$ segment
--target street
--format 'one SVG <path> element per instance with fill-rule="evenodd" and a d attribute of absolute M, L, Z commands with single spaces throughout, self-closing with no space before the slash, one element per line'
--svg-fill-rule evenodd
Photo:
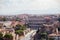
<path fill-rule="evenodd" d="M 31 40 L 32 36 L 36 33 L 36 30 L 32 30 L 32 31 L 25 35 L 25 37 L 20 39 L 21 40 Z"/>

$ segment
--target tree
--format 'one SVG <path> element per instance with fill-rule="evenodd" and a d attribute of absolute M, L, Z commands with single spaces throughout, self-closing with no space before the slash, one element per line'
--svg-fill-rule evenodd
<path fill-rule="evenodd" d="M 60 18 L 58 18 L 59 23 L 60 22 Z"/>
<path fill-rule="evenodd" d="M 55 39 L 50 37 L 49 40 L 53 40 Z"/>
<path fill-rule="evenodd" d="M 15 30 L 25 30 L 27 28 L 23 25 L 18 24 L 17 26 L 16 24 Z"/>
<path fill-rule="evenodd" d="M 14 27 L 15 31 L 17 30 L 21 30 L 20 29 L 21 26 L 18 26 L 16 25 L 15 29 Z"/>
<path fill-rule="evenodd" d="M 18 36 L 24 35 L 23 32 L 26 28 L 24 25 L 18 25 L 20 24 L 16 25 L 15 30 L 16 35 L 20 35 Z"/>
<path fill-rule="evenodd" d="M 19 35 L 23 35 L 23 30 L 16 30 L 15 33 Z"/>
<path fill-rule="evenodd" d="M 59 24 L 60 25 L 60 18 L 58 18 L 59 23 L 58 23 L 59 25 L 56 25 L 58 26 L 58 31 L 60 31 L 60 27 Z"/>
<path fill-rule="evenodd" d="M 21 21 L 22 19 L 17 17 L 15 20 L 16 21 Z"/>
<path fill-rule="evenodd" d="M 13 38 L 12 34 L 5 34 L 4 39 L 5 40 L 13 40 Z"/>
<path fill-rule="evenodd" d="M 34 40 L 36 39 L 37 40 L 47 40 L 48 39 L 48 35 L 46 31 L 46 30 L 41 28 L 40 30 L 39 28 L 34 36 Z"/>
<path fill-rule="evenodd" d="M 21 30 L 25 30 L 26 28 L 27 27 L 22 25 L 20 28 Z"/>
<path fill-rule="evenodd" d="M 0 40 L 3 40 L 3 35 L 0 31 Z"/>
<path fill-rule="evenodd" d="M 2 18 L 3 21 L 7 21 L 6 20 L 5 16 L 4 18 Z"/>
<path fill-rule="evenodd" d="M 24 35 L 23 34 L 23 30 L 16 30 L 15 33 L 17 37 L 17 34 L 20 39 L 20 36 Z"/>

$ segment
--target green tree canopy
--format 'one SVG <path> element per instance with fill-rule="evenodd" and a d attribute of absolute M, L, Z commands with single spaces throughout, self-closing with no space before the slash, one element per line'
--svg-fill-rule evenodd
<path fill-rule="evenodd" d="M 6 20 L 5 16 L 4 18 L 2 18 L 3 21 L 7 21 Z"/>
<path fill-rule="evenodd" d="M 19 35 L 23 34 L 23 30 L 16 30 L 15 33 Z"/>
<path fill-rule="evenodd" d="M 60 22 L 60 18 L 58 18 L 59 23 Z"/>
<path fill-rule="evenodd" d="M 16 24 L 15 30 L 25 30 L 27 28 L 23 25 L 18 24 L 17 26 Z"/>
<path fill-rule="evenodd" d="M 12 34 L 5 34 L 4 38 L 9 38 L 9 39 L 13 38 Z"/>
<path fill-rule="evenodd" d="M 4 37 L 3 36 L 3 35 L 0 31 L 0 38 Z"/>

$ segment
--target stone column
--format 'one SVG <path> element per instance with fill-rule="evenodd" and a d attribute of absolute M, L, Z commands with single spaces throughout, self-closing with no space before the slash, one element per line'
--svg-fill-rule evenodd
<path fill-rule="evenodd" d="M 15 40 L 15 34 L 16 33 L 12 32 L 13 38 L 13 40 Z"/>
<path fill-rule="evenodd" d="M 18 37 L 19 35 L 14 36 L 16 37 L 16 40 L 18 40 L 20 38 Z"/>
<path fill-rule="evenodd" d="M 56 28 L 56 34 L 58 34 L 58 28 Z"/>
<path fill-rule="evenodd" d="M 23 32 L 24 34 L 25 37 L 25 31 Z"/>

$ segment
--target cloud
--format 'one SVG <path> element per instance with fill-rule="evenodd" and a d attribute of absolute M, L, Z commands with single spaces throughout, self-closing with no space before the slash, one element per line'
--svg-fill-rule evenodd
<path fill-rule="evenodd" d="M 5 14 L 18 12 L 19 13 L 20 12 L 21 14 L 21 10 L 23 13 L 25 9 L 26 13 L 27 11 L 31 11 L 29 12 L 36 10 L 37 10 L 37 13 L 39 9 L 40 13 L 47 12 L 45 13 L 49 12 L 47 13 L 52 12 L 52 13 L 55 12 L 59 12 L 60 10 L 60 1 L 58 0 L 0 0 L 0 13 L 4 13 L 2 14 L 6 13 Z M 52 10 L 52 11 L 51 12 L 51 10 Z M 54 10 L 54 11 L 53 12 L 53 10 Z"/>

